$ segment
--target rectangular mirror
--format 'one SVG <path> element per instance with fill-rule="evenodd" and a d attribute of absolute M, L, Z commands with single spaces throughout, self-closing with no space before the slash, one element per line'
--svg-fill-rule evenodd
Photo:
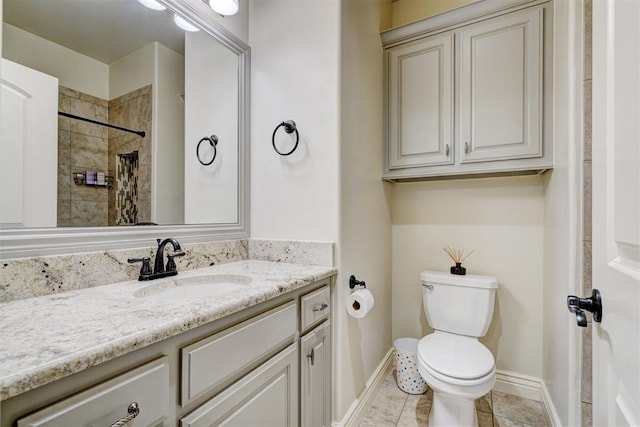
<path fill-rule="evenodd" d="M 61 247 L 83 250 L 88 246 L 106 248 L 120 241 L 120 247 L 135 245 L 148 239 L 148 235 L 171 235 L 198 240 L 247 235 L 247 220 L 248 68 L 249 48 L 214 20 L 214 12 L 201 0 L 160 0 L 167 10 L 154 11 L 133 0 L 3 0 L 2 77 L 0 153 L 0 246 L 2 258 L 59 252 Z M 177 24 L 194 26 L 187 32 Z"/>

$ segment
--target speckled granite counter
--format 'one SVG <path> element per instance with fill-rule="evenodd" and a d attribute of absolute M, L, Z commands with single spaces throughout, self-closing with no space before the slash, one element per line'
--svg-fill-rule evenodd
<path fill-rule="evenodd" d="M 192 329 L 335 274 L 336 268 L 250 260 L 245 260 L 179 273 L 179 278 L 211 274 L 238 274 L 251 277 L 252 281 L 241 288 L 228 291 L 214 297 L 204 298 L 185 298 L 169 301 L 137 297 L 136 291 L 159 281 L 147 282 L 131 281 L 21 300 L 0 304 L 0 400 L 6 399 Z"/>

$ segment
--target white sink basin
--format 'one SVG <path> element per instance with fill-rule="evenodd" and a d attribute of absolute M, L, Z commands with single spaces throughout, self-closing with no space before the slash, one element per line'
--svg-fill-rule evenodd
<path fill-rule="evenodd" d="M 252 280 L 250 277 L 242 275 L 218 274 L 169 279 L 153 283 L 140 289 L 134 293 L 134 296 L 140 298 L 148 298 L 171 301 L 180 299 L 191 298 L 205 298 L 216 297 L 228 292 L 233 292 L 247 286 Z"/>

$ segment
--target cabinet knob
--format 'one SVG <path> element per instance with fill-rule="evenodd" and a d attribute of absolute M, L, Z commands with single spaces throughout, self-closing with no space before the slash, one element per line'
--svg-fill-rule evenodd
<path fill-rule="evenodd" d="M 445 155 L 448 157 L 450 153 L 450 149 L 449 144 L 446 144 L 445 149 Z"/>
<path fill-rule="evenodd" d="M 469 146 L 468 142 L 465 142 L 464 145 L 464 153 L 467 154 L 469 153 Z"/>
<path fill-rule="evenodd" d="M 140 410 L 139 406 L 137 402 L 133 402 L 128 406 L 127 411 L 128 415 L 125 416 L 111 424 L 111 427 L 122 427 L 130 422 L 140 414 Z"/>

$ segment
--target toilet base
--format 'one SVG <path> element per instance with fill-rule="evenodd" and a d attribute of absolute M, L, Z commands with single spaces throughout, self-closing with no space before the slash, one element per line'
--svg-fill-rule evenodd
<path fill-rule="evenodd" d="M 434 391 L 432 407 L 430 413 L 428 423 L 429 427 L 478 427 L 478 420 L 475 408 L 475 400 L 471 399 L 466 399 L 459 397 L 455 397 Z"/>

